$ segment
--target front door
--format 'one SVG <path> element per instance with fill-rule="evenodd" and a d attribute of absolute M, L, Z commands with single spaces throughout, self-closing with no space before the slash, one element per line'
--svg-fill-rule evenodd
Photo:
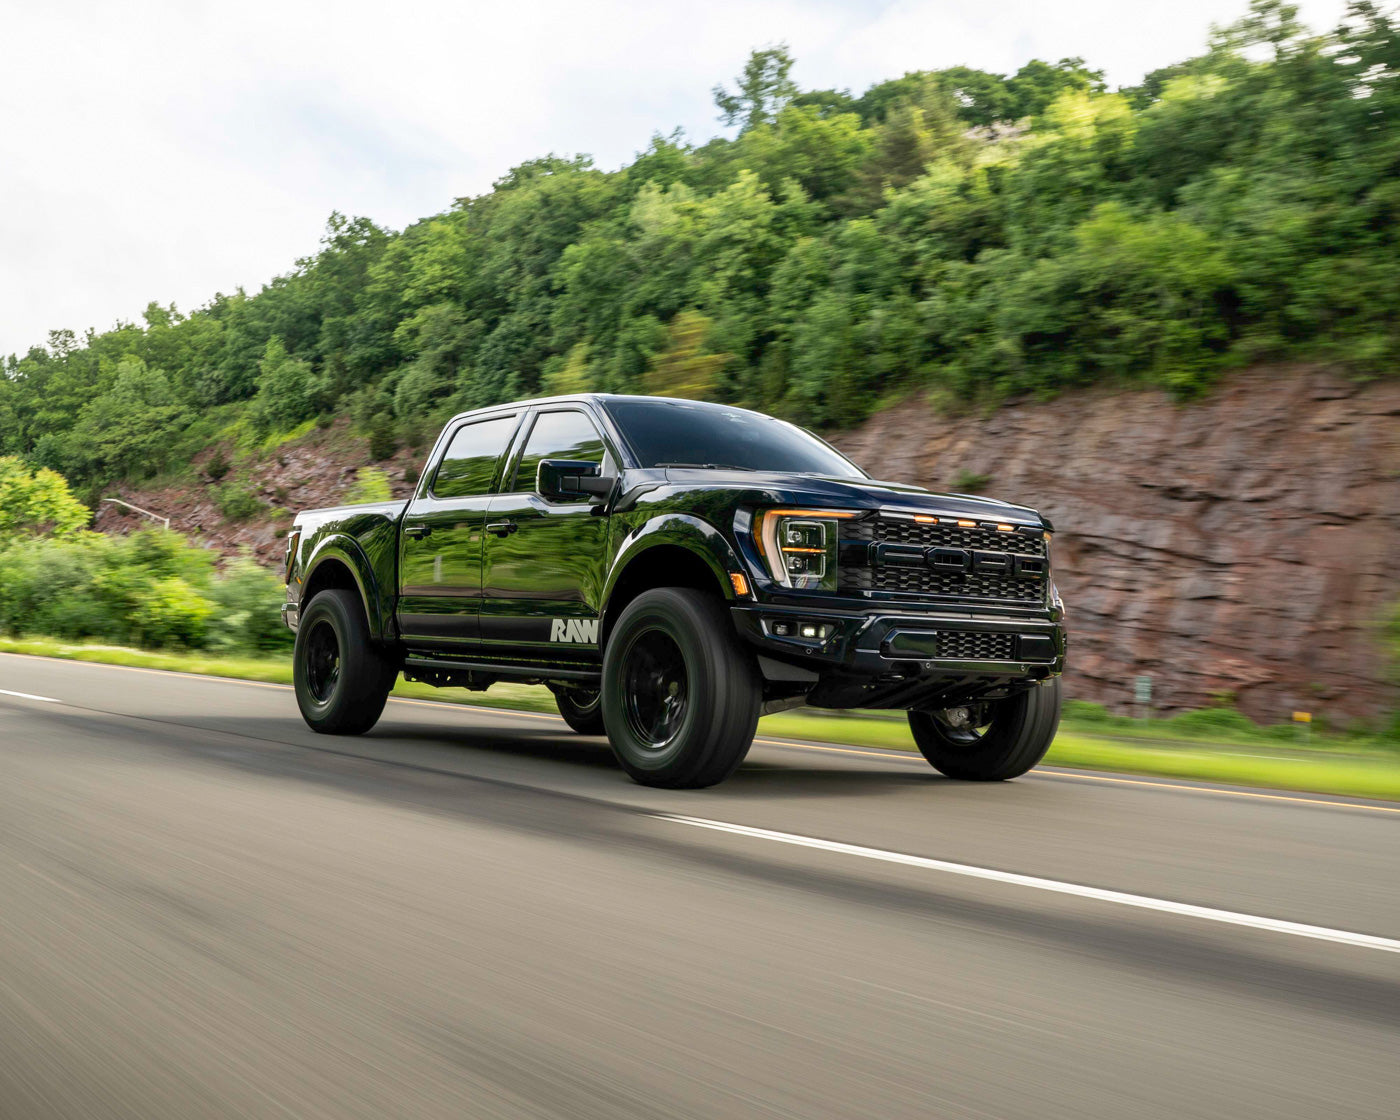
<path fill-rule="evenodd" d="M 503 655 L 533 659 L 591 659 L 597 656 L 603 582 L 606 576 L 608 519 L 587 501 L 547 501 L 537 490 L 537 467 L 542 459 L 580 460 L 603 464 L 604 474 L 614 471 L 613 460 L 592 417 L 575 406 L 537 412 L 510 479 L 502 480 L 501 492 L 490 503 L 482 573 L 481 637 L 488 648 Z"/>
<path fill-rule="evenodd" d="M 521 416 L 513 413 L 464 423 L 452 433 L 440 463 L 432 477 L 425 480 L 405 512 L 400 533 L 398 621 L 402 638 L 412 644 L 450 646 L 478 641 L 481 594 L 482 533 L 493 488 Z"/>

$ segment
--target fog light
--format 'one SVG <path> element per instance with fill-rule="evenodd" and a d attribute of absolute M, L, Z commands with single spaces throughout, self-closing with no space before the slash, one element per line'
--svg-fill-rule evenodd
<path fill-rule="evenodd" d="M 770 625 L 770 631 L 774 636 L 785 637 L 793 635 L 793 625 L 788 622 L 772 622 Z"/>
<path fill-rule="evenodd" d="M 818 638 L 818 627 L 814 625 L 804 624 L 801 629 L 801 636 L 805 638 Z"/>

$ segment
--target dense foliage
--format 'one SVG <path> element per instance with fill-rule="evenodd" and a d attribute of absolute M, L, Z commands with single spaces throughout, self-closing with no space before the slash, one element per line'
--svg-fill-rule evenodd
<path fill-rule="evenodd" d="M 1333 360 L 1363 374 L 1393 369 L 1400 358 L 1400 244 L 1400 35 L 1392 18 L 1357 2 L 1338 31 L 1315 36 L 1278 0 L 1256 0 L 1251 17 L 1216 34 L 1205 53 L 1113 93 L 1078 59 L 1029 63 L 1010 78 L 962 68 L 906 74 L 862 93 L 798 90 L 784 49 L 756 52 L 734 88 L 716 88 L 716 103 L 737 134 L 697 145 L 660 135 L 629 165 L 612 173 L 554 155 L 514 168 L 490 191 L 397 233 L 335 214 L 320 252 L 254 294 L 221 295 L 189 316 L 152 303 L 143 322 L 79 339 L 64 331 L 7 365 L 0 381 L 0 450 L 61 471 L 85 488 L 181 463 L 234 426 L 257 437 L 342 412 L 354 417 L 378 457 L 434 428 L 444 412 L 542 391 L 585 389 L 667 391 L 749 404 L 819 426 L 856 422 L 888 394 L 923 385 L 954 399 L 989 399 L 1113 378 L 1197 392 L 1230 364 L 1293 355 Z"/>
<path fill-rule="evenodd" d="M 152 528 L 123 538 L 84 531 L 67 537 L 7 538 L 0 548 L 0 632 L 10 636 L 41 635 L 71 640 L 96 640 L 113 644 L 254 654 L 290 648 L 293 635 L 281 623 L 278 610 L 283 591 L 277 577 L 249 559 L 234 560 L 215 570 L 215 553 L 193 546 L 177 533 Z"/>
<path fill-rule="evenodd" d="M 74 640 L 93 639 L 123 644 L 257 654 L 288 647 L 293 639 L 278 617 L 282 588 L 277 578 L 249 559 L 237 559 L 216 570 L 216 554 L 192 545 L 179 534 L 153 529 L 122 538 L 86 531 L 91 512 L 73 497 L 64 479 L 45 468 L 33 473 L 13 458 L 0 459 L 0 631 L 8 636 L 36 634 Z"/>

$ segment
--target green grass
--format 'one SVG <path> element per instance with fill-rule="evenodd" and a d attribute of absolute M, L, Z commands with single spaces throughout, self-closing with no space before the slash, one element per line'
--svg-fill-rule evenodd
<path fill-rule="evenodd" d="M 1267 729 L 1256 729 L 1241 717 L 1212 714 L 1193 720 L 1194 713 L 1149 725 L 1149 735 L 1129 735 L 1144 730 L 1138 722 L 1100 715 L 1079 705 L 1070 707 L 1046 763 L 1062 767 L 1126 772 L 1222 783 L 1400 800 L 1400 750 L 1386 740 L 1364 737 L 1321 737 L 1308 746 L 1285 741 Z M 16 653 L 285 684 L 292 682 L 289 656 L 255 658 L 151 651 L 34 638 L 0 639 L 0 653 Z M 758 736 L 911 751 L 914 747 L 904 718 L 881 715 L 830 714 L 799 709 L 762 718 Z M 484 693 L 399 682 L 394 696 L 518 710 L 556 712 L 552 695 L 542 686 L 499 684 Z M 1213 721 L 1224 738 L 1207 739 Z"/>

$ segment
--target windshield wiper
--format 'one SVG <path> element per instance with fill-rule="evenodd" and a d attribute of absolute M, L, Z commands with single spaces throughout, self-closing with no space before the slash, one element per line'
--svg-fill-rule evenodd
<path fill-rule="evenodd" d="M 729 464 L 680 462 L 659 462 L 654 464 L 654 468 L 678 468 L 753 471 L 758 470 L 758 468 Z"/>

